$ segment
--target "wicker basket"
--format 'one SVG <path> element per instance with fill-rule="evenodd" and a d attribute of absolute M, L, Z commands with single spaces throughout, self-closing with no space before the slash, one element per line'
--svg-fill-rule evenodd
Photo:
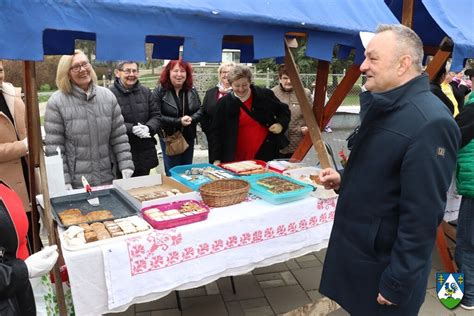
<path fill-rule="evenodd" d="M 235 179 L 225 179 L 213 181 L 203 185 L 199 189 L 203 202 L 209 206 L 215 207 L 219 207 L 231 205 L 239 203 L 245 200 L 247 196 L 250 186 L 248 182 L 243 180 Z"/>

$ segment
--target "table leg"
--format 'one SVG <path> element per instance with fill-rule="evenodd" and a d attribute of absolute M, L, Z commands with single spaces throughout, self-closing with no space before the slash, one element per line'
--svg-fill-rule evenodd
<path fill-rule="evenodd" d="M 180 312 L 182 312 L 182 308 L 181 304 L 180 299 L 179 291 L 175 291 L 175 293 L 177 301 L 178 308 Z"/>
<path fill-rule="evenodd" d="M 234 278 L 233 276 L 230 276 L 230 279 L 232 287 L 233 294 L 236 294 L 236 289 L 235 285 Z"/>

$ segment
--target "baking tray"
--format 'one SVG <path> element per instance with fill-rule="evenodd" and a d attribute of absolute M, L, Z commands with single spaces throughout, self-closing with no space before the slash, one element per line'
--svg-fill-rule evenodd
<path fill-rule="evenodd" d="M 63 211 L 74 208 L 80 209 L 83 214 L 85 215 L 92 211 L 103 210 L 110 210 L 115 219 L 135 215 L 140 211 L 115 188 L 111 188 L 96 191 L 92 191 L 92 197 L 98 197 L 100 202 L 100 206 L 92 206 L 87 201 L 89 195 L 87 192 L 51 198 L 52 214 L 58 225 L 58 226 L 67 228 L 72 225 L 63 225 L 58 214 Z M 91 223 L 94 221 L 90 221 L 86 223 Z"/>

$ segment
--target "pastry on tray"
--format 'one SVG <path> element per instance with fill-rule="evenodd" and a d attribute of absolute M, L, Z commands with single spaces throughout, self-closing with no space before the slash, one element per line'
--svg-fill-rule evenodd
<path fill-rule="evenodd" d="M 222 164 L 223 167 L 235 173 L 242 174 L 246 174 L 263 173 L 266 169 L 261 165 L 254 161 L 250 160 L 247 161 L 243 161 L 230 163 L 226 163 Z"/>
<path fill-rule="evenodd" d="M 267 177 L 257 181 L 257 185 L 258 184 L 268 189 L 268 191 L 274 194 L 278 194 L 290 192 L 299 190 L 303 188 L 305 188 L 304 187 L 298 184 L 279 177 Z"/>
<path fill-rule="evenodd" d="M 86 216 L 89 222 L 90 221 L 100 221 L 102 220 L 113 219 L 114 217 L 111 210 L 99 210 L 97 211 L 93 211 L 87 214 Z"/>
<path fill-rule="evenodd" d="M 65 226 L 76 225 L 82 223 L 84 223 L 88 221 L 86 216 L 82 215 L 78 209 L 79 213 L 75 212 L 71 212 L 71 210 L 67 210 L 58 214 L 61 221 Z"/>

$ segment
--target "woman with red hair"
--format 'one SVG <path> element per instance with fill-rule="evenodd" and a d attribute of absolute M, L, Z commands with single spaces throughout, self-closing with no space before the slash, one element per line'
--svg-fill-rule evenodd
<path fill-rule="evenodd" d="M 162 130 L 159 134 L 166 174 L 169 176 L 169 171 L 172 167 L 180 165 L 191 164 L 193 159 L 194 145 L 194 141 L 196 137 L 196 125 L 200 121 L 202 114 L 202 109 L 200 99 L 198 93 L 193 87 L 192 68 L 190 64 L 180 59 L 170 61 L 163 70 L 160 77 L 160 85 L 154 91 L 154 93 L 161 111 L 161 122 Z M 163 137 L 173 135 L 176 131 L 181 131 L 189 146 L 183 153 L 171 156 L 166 153 L 166 145 Z"/>

